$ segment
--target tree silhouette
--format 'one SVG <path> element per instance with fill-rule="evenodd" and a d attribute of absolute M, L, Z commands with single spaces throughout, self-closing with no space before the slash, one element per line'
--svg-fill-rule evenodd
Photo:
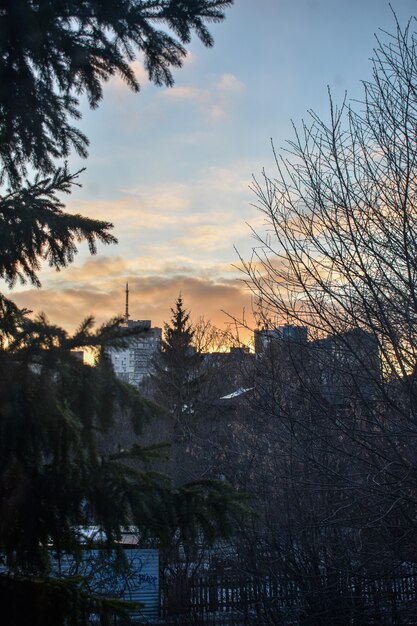
<path fill-rule="evenodd" d="M 79 97 L 85 94 L 91 107 L 97 107 L 103 95 L 102 83 L 117 73 L 133 91 L 139 91 L 140 86 L 130 64 L 139 55 L 151 81 L 158 85 L 173 85 L 172 68 L 181 68 L 193 30 L 206 46 L 213 46 L 213 39 L 207 27 L 207 22 L 217 22 L 224 19 L 224 9 L 232 4 L 232 0 L 103 0 L 99 2 L 92 0 L 17 0 L 10 2 L 5 0 L 0 3 L 0 84 L 4 86 L 0 91 L 0 156 L 4 169 L 3 175 L 17 182 L 25 172 L 28 163 L 44 174 L 54 172 L 56 159 L 68 156 L 71 149 L 75 149 L 81 156 L 86 156 L 88 139 L 79 129 L 71 125 L 70 119 L 79 119 Z"/>
<path fill-rule="evenodd" d="M 131 417 L 137 435 L 141 433 L 141 424 L 156 408 L 114 377 L 104 346 L 120 344 L 132 331 L 120 328 L 122 320 L 114 320 L 95 332 L 92 317 L 83 322 L 73 337 L 41 316 L 34 319 L 8 299 L 0 295 L 0 593 L 3 617 L 13 626 L 30 623 L 34 625 L 87 624 L 93 612 L 103 624 L 109 622 L 109 616 L 123 610 L 122 604 L 90 594 L 86 580 L 57 577 L 50 551 L 81 558 L 79 526 L 96 523 L 105 535 L 104 548 L 121 554 L 119 542 L 122 525 L 135 524 L 142 534 L 167 542 L 174 533 L 188 537 L 202 531 L 210 540 L 218 533 L 227 531 L 230 513 L 241 508 L 241 498 L 224 484 L 202 481 L 173 489 L 168 477 L 147 470 L 146 463 L 161 454 L 160 446 L 146 449 L 135 443 L 130 449 L 104 454 L 98 436 L 110 428 L 115 415 L 121 411 Z M 207 46 L 213 43 L 206 23 L 223 19 L 223 9 L 232 3 L 226 0 L 143 0 L 17 0 L 0 2 L 0 184 L 0 276 L 12 288 L 18 280 L 40 285 L 38 275 L 43 260 L 58 270 L 72 262 L 79 242 L 86 240 L 92 253 L 96 252 L 96 242 L 115 243 L 109 223 L 66 213 L 58 194 L 70 192 L 78 177 L 58 162 L 73 150 L 86 157 L 87 139 L 69 120 L 79 118 L 79 97 L 86 95 L 91 106 L 96 108 L 102 96 L 102 82 L 117 72 L 135 92 L 140 88 L 129 64 L 139 52 L 152 82 L 172 85 L 171 68 L 181 66 L 193 30 Z M 72 350 L 87 346 L 95 348 L 98 362 L 94 368 L 82 364 Z M 28 173 L 34 173 L 33 180 L 25 180 Z"/>
<path fill-rule="evenodd" d="M 164 328 L 164 337 L 161 352 L 155 360 L 155 371 L 153 379 L 156 390 L 156 399 L 169 409 L 178 424 L 183 424 L 192 415 L 198 393 L 199 367 L 201 356 L 196 351 L 193 345 L 194 330 L 190 321 L 190 313 L 184 309 L 182 296 L 179 295 L 172 310 L 171 324 L 165 323 Z"/>
<path fill-rule="evenodd" d="M 270 563 L 280 563 L 274 574 L 292 576 L 310 585 L 306 623 L 364 623 L 365 594 L 359 594 L 357 605 L 349 599 L 348 589 L 353 589 L 355 576 L 388 576 L 406 562 L 415 564 L 416 498 L 416 375 L 417 353 L 416 329 L 417 219 L 416 202 L 417 180 L 417 41 L 412 22 L 379 39 L 374 54 L 372 79 L 365 83 L 361 104 L 344 102 L 338 107 L 331 101 L 328 123 L 312 113 L 311 124 L 304 123 L 289 143 L 289 153 L 276 154 L 276 173 L 253 182 L 258 206 L 267 221 L 268 233 L 258 233 L 252 260 L 242 262 L 248 286 L 252 289 L 260 318 L 271 329 L 270 319 L 308 329 L 309 340 L 300 363 L 291 356 L 291 370 L 278 357 L 265 380 L 275 393 L 259 393 L 258 410 L 264 417 L 265 434 L 257 434 L 264 474 L 275 476 L 265 495 L 265 543 L 256 543 L 256 532 L 248 532 L 247 544 L 257 556 L 261 544 Z M 298 393 L 289 393 L 288 371 Z M 382 619 L 392 624 L 392 616 L 387 614 Z"/>

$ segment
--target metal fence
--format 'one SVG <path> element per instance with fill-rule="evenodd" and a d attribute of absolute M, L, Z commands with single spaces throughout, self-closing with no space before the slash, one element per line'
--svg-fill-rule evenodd
<path fill-rule="evenodd" d="M 334 626 L 385 626 L 398 625 L 417 626 L 417 571 L 375 578 L 336 576 L 294 580 L 277 576 L 240 576 L 229 573 L 211 573 L 201 576 L 181 576 L 164 580 L 161 586 L 161 624 L 188 624 L 210 626 L 267 626 L 320 626 L 330 624 Z"/>

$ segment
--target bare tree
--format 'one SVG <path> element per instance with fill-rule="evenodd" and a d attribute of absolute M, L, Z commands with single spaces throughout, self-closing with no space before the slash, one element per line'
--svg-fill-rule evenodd
<path fill-rule="evenodd" d="M 410 24 L 403 31 L 397 23 L 397 32 L 385 42 L 378 42 L 373 63 L 373 81 L 364 84 L 364 98 L 355 111 L 346 101 L 339 109 L 330 101 L 330 119 L 328 124 L 312 113 L 312 124 L 295 131 L 295 139 L 289 142 L 289 156 L 276 156 L 277 176 L 273 179 L 265 174 L 262 182 L 255 181 L 254 186 L 259 208 L 265 215 L 270 228 L 267 237 L 257 235 L 259 244 L 250 263 L 243 263 L 251 287 L 262 305 L 262 313 L 281 317 L 285 321 L 307 326 L 310 331 L 321 335 L 359 328 L 375 333 L 388 372 L 403 377 L 414 369 L 416 358 L 415 330 L 417 305 L 416 282 L 417 250 L 416 224 L 417 104 L 417 70 L 416 41 Z"/>
<path fill-rule="evenodd" d="M 338 623 L 334 612 L 361 624 L 363 606 L 347 598 L 354 576 L 381 576 L 399 565 L 417 559 L 415 536 L 417 514 L 416 481 L 417 406 L 416 402 L 417 310 L 417 41 L 412 20 L 402 29 L 396 20 L 396 33 L 378 38 L 373 61 L 373 78 L 364 84 L 363 101 L 336 106 L 331 98 L 328 123 L 311 112 L 311 124 L 303 123 L 282 155 L 275 153 L 276 175 L 253 180 L 257 206 L 267 219 L 267 234 L 254 233 L 258 241 L 250 261 L 241 260 L 246 280 L 256 299 L 261 327 L 273 331 L 271 320 L 308 329 L 308 340 L 301 360 L 281 341 L 273 352 L 258 359 L 257 408 L 261 423 L 251 445 L 260 445 L 255 486 L 263 485 L 260 527 L 249 533 L 247 545 L 259 555 L 259 536 L 266 547 L 264 566 L 280 563 L 274 571 L 304 582 L 308 624 Z M 275 477 L 268 484 L 266 474 Z M 347 600 L 340 610 L 340 598 Z"/>

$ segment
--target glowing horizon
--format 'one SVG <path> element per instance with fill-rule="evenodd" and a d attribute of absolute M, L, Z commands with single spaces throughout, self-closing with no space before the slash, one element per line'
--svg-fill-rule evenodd
<path fill-rule="evenodd" d="M 323 118 L 328 118 L 328 84 L 337 103 L 342 100 L 346 89 L 350 98 L 361 95 L 361 80 L 370 77 L 373 34 L 380 28 L 390 31 L 395 25 L 389 5 L 379 0 L 298 0 L 261 0 L 239 0 L 228 10 L 225 23 L 211 26 L 215 41 L 214 49 L 207 49 L 195 40 L 183 68 L 175 72 L 176 84 L 173 89 L 157 88 L 148 83 L 139 60 L 132 64 L 143 86 L 139 94 L 131 94 L 117 77 L 106 84 L 104 99 L 99 109 L 91 112 L 85 102 L 80 127 L 90 140 L 90 155 L 85 163 L 73 154 L 68 162 L 72 172 L 87 167 L 72 195 L 64 198 L 68 211 L 112 222 L 119 245 L 99 248 L 97 257 L 90 257 L 84 244 L 70 267 L 56 274 L 45 266 L 40 275 L 42 289 L 22 284 L 7 294 L 21 306 L 37 312 L 43 311 L 51 321 L 73 331 L 87 315 L 93 315 L 99 324 L 124 313 L 124 283 L 129 282 L 131 319 L 150 319 L 155 327 L 170 319 L 170 308 L 180 292 L 193 320 L 204 317 L 222 329 L 244 313 L 251 325 L 251 295 L 234 265 L 238 263 L 237 248 L 244 259 L 249 258 L 254 242 L 250 228 L 265 232 L 263 216 L 251 205 L 257 200 L 249 188 L 253 175 L 261 177 L 263 166 L 273 178 L 274 160 L 270 143 L 271 136 L 278 151 L 292 135 L 291 118 L 298 122 L 311 108 Z M 402 24 L 416 11 L 415 0 L 394 0 L 393 7 Z"/>

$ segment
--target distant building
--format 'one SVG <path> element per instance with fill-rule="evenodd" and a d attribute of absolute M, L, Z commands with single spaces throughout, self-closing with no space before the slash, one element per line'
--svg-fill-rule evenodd
<path fill-rule="evenodd" d="M 289 325 L 282 325 L 272 329 L 255 330 L 254 333 L 255 353 L 259 354 L 265 351 L 273 344 L 277 342 L 288 341 L 296 343 L 305 344 L 307 343 L 308 335 L 307 327 L 303 326 Z"/>
<path fill-rule="evenodd" d="M 121 348 L 108 348 L 108 353 L 111 359 L 115 373 L 122 380 L 136 387 L 140 386 L 143 379 L 152 372 L 153 361 L 155 356 L 161 349 L 162 333 L 162 329 L 157 327 L 151 328 L 151 320 L 130 320 L 129 307 L 129 286 L 126 282 L 125 295 L 125 304 L 124 327 L 129 329 L 136 328 L 142 331 L 137 334 L 124 340 L 125 347 Z"/>
<path fill-rule="evenodd" d="M 162 329 L 157 327 L 151 328 L 151 320 L 128 320 L 126 324 L 126 328 L 141 328 L 143 332 L 126 339 L 126 347 L 122 348 L 110 348 L 109 353 L 116 375 L 122 380 L 135 386 L 139 387 L 144 377 L 149 375 L 152 371 L 152 363 L 155 356 L 161 348 L 162 334 Z"/>
<path fill-rule="evenodd" d="M 320 384 L 321 392 L 326 399 L 333 404 L 343 404 L 353 398 L 358 399 L 369 400 L 376 397 L 381 381 L 382 372 L 378 341 L 376 335 L 358 328 L 335 334 L 311 343 L 311 350 L 312 366 L 320 376 Z"/>

